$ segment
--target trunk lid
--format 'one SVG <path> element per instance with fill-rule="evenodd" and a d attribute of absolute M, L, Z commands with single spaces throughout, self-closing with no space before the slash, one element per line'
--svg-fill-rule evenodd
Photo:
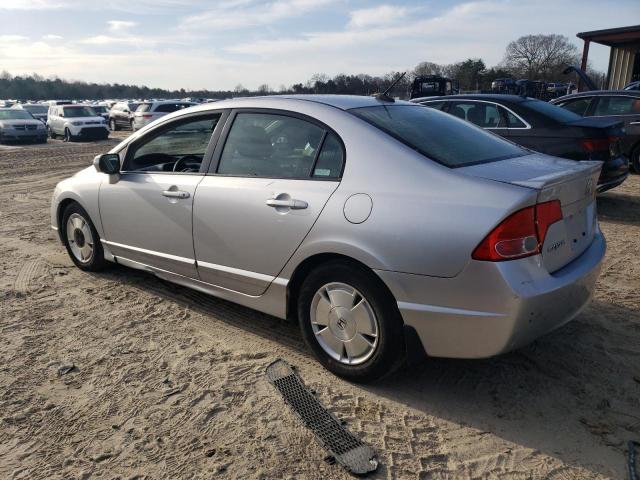
<path fill-rule="evenodd" d="M 573 161 L 540 154 L 533 154 L 506 160 L 471 166 L 458 169 L 460 173 L 538 190 L 537 203 L 541 203 L 556 200 L 560 201 L 563 218 L 550 226 L 541 249 L 541 254 L 544 267 L 551 273 L 561 268 L 576 258 L 588 248 L 594 237 L 597 224 L 595 196 L 597 183 L 602 165 L 600 161 Z"/>

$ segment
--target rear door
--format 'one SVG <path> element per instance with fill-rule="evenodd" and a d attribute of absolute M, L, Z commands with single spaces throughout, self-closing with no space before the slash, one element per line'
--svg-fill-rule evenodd
<path fill-rule="evenodd" d="M 628 156 L 632 154 L 632 151 L 640 139 L 640 94 L 636 97 L 630 96 L 615 96 L 605 95 L 597 97 L 595 105 L 590 116 L 615 120 L 624 121 L 624 126 L 626 134 L 621 141 L 621 150 Z"/>
<path fill-rule="evenodd" d="M 268 110 L 238 110 L 233 113 L 224 134 L 225 142 L 219 142 L 210 173 L 198 187 L 194 205 L 194 245 L 199 276 L 204 281 L 218 286 L 250 295 L 260 295 L 266 290 L 307 235 L 331 195 L 339 185 L 344 163 L 344 147 L 337 135 L 315 120 L 288 112 Z"/>

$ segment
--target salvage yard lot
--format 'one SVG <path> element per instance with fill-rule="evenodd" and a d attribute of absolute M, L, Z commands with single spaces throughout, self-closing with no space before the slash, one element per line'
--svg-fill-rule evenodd
<path fill-rule="evenodd" d="M 483 361 L 429 360 L 373 387 L 348 384 L 327 372 L 307 353 L 295 325 L 158 280 L 151 275 L 116 266 L 101 274 L 87 274 L 75 268 L 49 225 L 49 202 L 56 182 L 91 164 L 94 155 L 108 151 L 117 139 L 93 143 L 2 146 L 0 154 L 0 478 L 33 479 L 80 478 L 348 478 L 344 471 L 323 461 L 325 453 L 283 404 L 264 374 L 267 365 L 279 357 L 298 367 L 302 377 L 318 394 L 321 401 L 377 452 L 382 464 L 373 478 L 624 478 L 626 440 L 640 440 L 640 178 L 633 174 L 622 186 L 598 198 L 599 219 L 608 242 L 608 251 L 593 303 L 577 319 L 518 352 Z"/>

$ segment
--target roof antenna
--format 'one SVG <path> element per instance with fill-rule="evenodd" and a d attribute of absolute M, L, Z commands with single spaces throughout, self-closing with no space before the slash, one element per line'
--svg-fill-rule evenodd
<path fill-rule="evenodd" d="M 391 85 L 382 93 L 374 95 L 374 97 L 378 100 L 391 102 L 395 102 L 395 98 L 388 96 L 388 94 L 395 86 L 406 74 L 406 72 L 404 72 L 394 81 L 393 81 Z"/>

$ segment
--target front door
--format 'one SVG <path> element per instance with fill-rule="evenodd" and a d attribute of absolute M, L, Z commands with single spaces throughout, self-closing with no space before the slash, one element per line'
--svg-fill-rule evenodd
<path fill-rule="evenodd" d="M 100 211 L 106 243 L 115 256 L 123 258 L 189 277 L 197 277 L 192 238 L 192 212 L 195 192 L 204 175 L 203 161 L 212 151 L 212 135 L 220 117 L 220 113 L 205 115 L 189 116 L 176 119 L 149 132 L 128 147 L 119 179 L 111 182 L 103 182 L 100 189 Z"/>
<path fill-rule="evenodd" d="M 235 116 L 223 148 L 216 152 L 219 162 L 214 161 L 212 175 L 206 176 L 197 189 L 194 207 L 194 244 L 199 275 L 202 280 L 218 286 L 250 295 L 261 295 L 288 261 L 312 227 L 329 198 L 338 186 L 342 173 L 344 154 L 342 143 L 334 133 L 310 119 L 282 114 L 239 111 Z"/>

